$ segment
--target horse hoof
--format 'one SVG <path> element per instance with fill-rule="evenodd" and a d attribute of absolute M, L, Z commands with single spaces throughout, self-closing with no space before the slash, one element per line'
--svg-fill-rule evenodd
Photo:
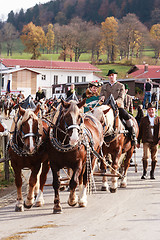
<path fill-rule="evenodd" d="M 71 201 L 68 200 L 68 205 L 73 207 L 74 206 L 77 204 L 77 200 Z"/>
<path fill-rule="evenodd" d="M 114 193 L 118 190 L 116 189 L 110 188 L 110 192 L 112 193 Z"/>
<path fill-rule="evenodd" d="M 87 206 L 87 202 L 79 202 L 79 207 L 86 207 Z"/>
<path fill-rule="evenodd" d="M 126 188 L 127 186 L 127 184 L 125 183 L 121 183 L 120 186 L 122 188 Z"/>
<path fill-rule="evenodd" d="M 17 206 L 16 204 L 15 208 L 15 212 L 23 212 L 24 210 L 23 204 L 22 206 Z"/>
<path fill-rule="evenodd" d="M 34 204 L 29 205 L 26 205 L 24 201 L 24 207 L 28 209 L 30 209 L 33 205 Z"/>
<path fill-rule="evenodd" d="M 60 208 L 54 208 L 53 210 L 53 214 L 61 214 L 62 213 L 62 209 Z"/>
<path fill-rule="evenodd" d="M 35 203 L 34 206 L 35 207 L 42 207 L 44 204 L 40 201 L 39 201 Z"/>
<path fill-rule="evenodd" d="M 101 191 L 107 191 L 108 193 L 108 188 L 106 186 L 102 186 L 101 189 Z"/>

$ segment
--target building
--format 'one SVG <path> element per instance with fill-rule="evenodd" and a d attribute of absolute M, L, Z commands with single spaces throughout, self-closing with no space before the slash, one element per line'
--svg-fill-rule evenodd
<path fill-rule="evenodd" d="M 76 86 L 77 94 L 81 95 L 84 90 L 87 86 L 89 82 L 102 79 L 96 75 L 97 72 L 101 72 L 101 70 L 87 62 L 62 62 L 58 61 L 38 60 L 11 59 L 2 59 L 1 62 L 2 86 L 2 92 L 6 91 L 7 81 L 10 80 L 11 82 L 11 90 L 15 92 L 16 91 L 20 90 L 26 95 L 30 94 L 34 97 L 37 90 L 39 86 L 42 88 L 45 93 L 47 98 L 60 95 L 65 95 L 68 88 L 73 82 Z"/>

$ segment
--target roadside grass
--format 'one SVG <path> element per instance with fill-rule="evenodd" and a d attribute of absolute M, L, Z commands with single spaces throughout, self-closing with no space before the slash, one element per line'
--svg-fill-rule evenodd
<path fill-rule="evenodd" d="M 0 163 L 0 190 L 4 188 L 10 186 L 8 185 L 13 185 L 14 181 L 13 170 L 12 172 L 11 166 L 9 172 L 10 176 L 9 181 L 5 180 L 5 174 L 4 167 L 4 163 Z"/>

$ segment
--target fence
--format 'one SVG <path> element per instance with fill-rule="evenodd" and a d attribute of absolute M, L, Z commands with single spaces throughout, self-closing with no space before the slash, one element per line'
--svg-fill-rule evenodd
<path fill-rule="evenodd" d="M 9 178 L 9 160 L 7 159 L 7 155 L 6 148 L 8 140 L 8 131 L 4 131 L 6 132 L 0 132 L 0 145 L 1 149 L 0 150 L 1 154 L 0 163 L 4 163 L 5 181 L 6 179 L 8 182 Z"/>

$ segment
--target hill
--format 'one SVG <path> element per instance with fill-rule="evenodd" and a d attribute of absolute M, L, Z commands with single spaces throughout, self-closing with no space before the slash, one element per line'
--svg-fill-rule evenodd
<path fill-rule="evenodd" d="M 134 13 L 138 16 L 140 21 L 145 24 L 149 27 L 150 25 L 155 23 L 155 21 L 160 21 L 160 14 L 159 0 L 98 0 L 53 0 L 55 1 L 50 1 L 44 4 L 36 4 L 34 7 L 30 8 L 25 12 L 22 8 L 19 13 L 14 13 L 12 10 L 8 15 L 7 23 L 8 22 L 12 23 L 15 26 L 17 30 L 21 30 L 23 26 L 27 24 L 32 21 L 34 24 L 42 26 L 48 25 L 50 23 L 54 24 L 57 23 L 62 24 L 66 24 L 73 18 L 77 16 L 87 21 L 91 21 L 94 23 L 100 23 L 105 20 L 106 17 L 114 16 L 118 19 L 120 19 L 128 13 Z"/>

